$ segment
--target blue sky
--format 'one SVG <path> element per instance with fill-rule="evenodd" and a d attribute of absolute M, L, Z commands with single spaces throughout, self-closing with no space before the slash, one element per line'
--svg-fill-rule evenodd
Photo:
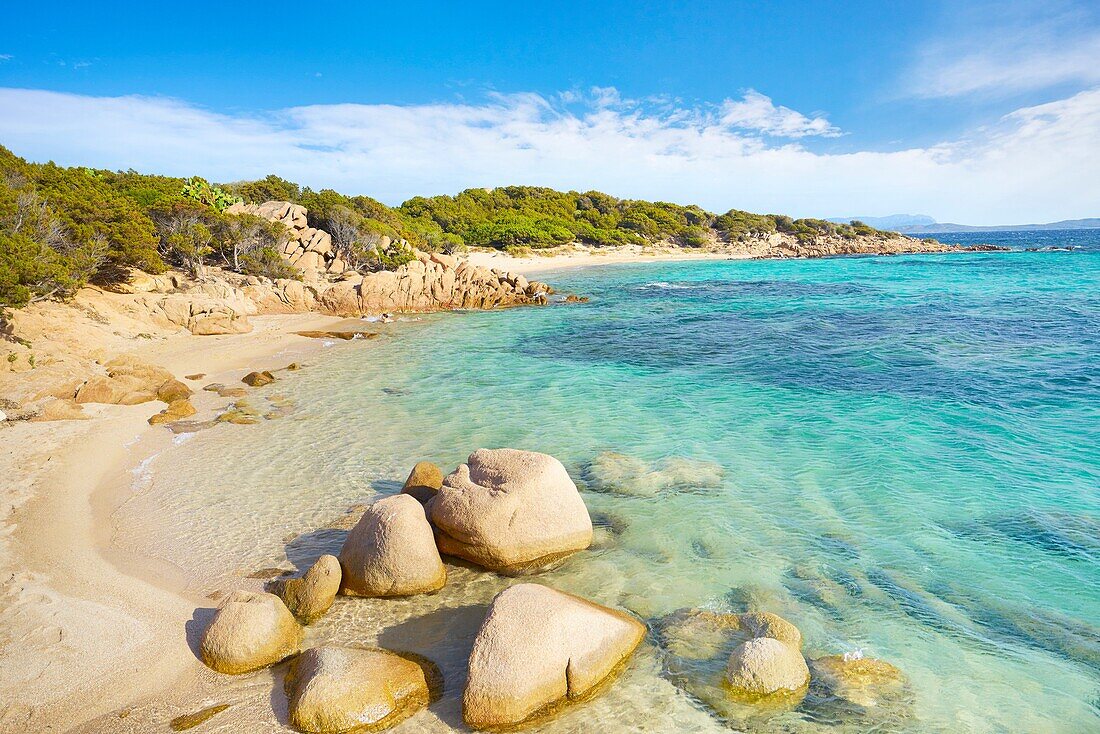
<path fill-rule="evenodd" d="M 716 211 L 733 207 L 816 216 L 928 213 L 943 221 L 987 223 L 1100 215 L 1100 5 L 1094 2 L 884 3 L 880 2 L 730 2 L 225 4 L 220 13 L 194 5 L 21 3 L 6 11 L 8 30 L 0 46 L 0 143 L 31 159 L 235 180 L 274 172 L 316 187 L 328 186 L 396 203 L 413 194 L 452 193 L 465 187 L 525 183 L 698 203 Z"/>

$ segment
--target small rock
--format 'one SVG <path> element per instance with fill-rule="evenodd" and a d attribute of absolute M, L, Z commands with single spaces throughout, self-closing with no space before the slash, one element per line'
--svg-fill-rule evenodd
<path fill-rule="evenodd" d="M 219 713 L 229 708 L 229 704 L 218 704 L 203 709 L 195 713 L 182 715 L 172 719 L 169 723 L 170 728 L 174 731 L 184 731 L 200 725 Z"/>
<path fill-rule="evenodd" d="M 286 580 L 280 583 L 278 593 L 292 613 L 307 625 L 323 616 L 332 605 L 340 588 L 342 574 L 339 561 L 334 555 L 326 554 L 319 558 L 303 577 Z"/>
<path fill-rule="evenodd" d="M 165 410 L 150 417 L 147 422 L 151 425 L 156 425 L 170 423 L 195 415 L 197 411 L 188 399 L 180 399 L 171 402 Z"/>
<path fill-rule="evenodd" d="M 295 362 L 288 364 L 284 369 L 287 371 L 297 371 L 301 369 L 301 365 Z"/>
<path fill-rule="evenodd" d="M 290 724 L 299 730 L 315 734 L 334 734 L 359 730 L 378 731 L 392 727 L 428 705 L 432 697 L 433 682 L 438 687 L 438 672 L 426 669 L 429 665 L 386 650 L 353 648 L 327 645 L 310 649 L 292 661 L 286 676 L 284 686 L 289 703 Z"/>
<path fill-rule="evenodd" d="M 734 695 L 767 695 L 783 692 L 798 692 L 807 686 L 810 676 L 807 664 L 799 650 L 790 645 L 770 637 L 760 637 L 748 640 L 735 648 L 729 659 L 726 674 L 726 681 Z"/>
<path fill-rule="evenodd" d="M 275 379 L 274 375 L 268 371 L 259 372 L 255 371 L 246 375 L 241 381 L 251 387 L 258 387 L 267 385 L 273 383 Z"/>
<path fill-rule="evenodd" d="M 159 386 L 157 390 L 157 399 L 168 404 L 181 400 L 185 400 L 193 394 L 191 389 L 186 385 L 178 380 L 172 379 Z"/>
<path fill-rule="evenodd" d="M 347 595 L 375 597 L 406 596 L 436 591 L 445 585 L 446 571 L 436 547 L 434 535 L 422 505 L 409 495 L 397 494 L 372 503 L 347 537 L 339 555 L 342 572 L 341 592 Z"/>
<path fill-rule="evenodd" d="M 412 469 L 402 488 L 402 493 L 410 495 L 423 504 L 436 494 L 442 485 L 443 477 L 441 469 L 433 463 L 426 461 L 420 461 Z"/>
<path fill-rule="evenodd" d="M 219 672 L 229 674 L 241 674 L 272 665 L 298 652 L 302 638 L 302 629 L 279 597 L 263 592 L 234 591 L 223 600 L 202 637 L 200 644 L 200 657 L 207 666 Z"/>
<path fill-rule="evenodd" d="M 205 373 L 198 373 L 194 374 L 185 376 L 185 379 L 195 381 L 199 380 L 205 377 Z"/>

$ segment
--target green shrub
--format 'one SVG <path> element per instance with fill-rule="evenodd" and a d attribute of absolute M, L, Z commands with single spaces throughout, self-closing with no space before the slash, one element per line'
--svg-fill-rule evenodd
<path fill-rule="evenodd" d="M 260 180 L 236 182 L 223 185 L 220 187 L 250 203 L 259 204 L 268 201 L 288 201 L 298 203 L 302 193 L 300 187 L 296 184 L 272 174 Z"/>
<path fill-rule="evenodd" d="M 261 247 L 243 254 L 240 258 L 240 269 L 244 274 L 273 279 L 291 279 L 300 280 L 302 276 L 301 271 L 286 261 L 278 251 L 270 247 Z"/>
<path fill-rule="evenodd" d="M 228 207 L 243 201 L 241 197 L 232 194 L 217 186 L 211 184 L 201 177 L 193 177 L 186 180 L 181 192 L 183 196 L 208 206 L 218 212 L 224 212 Z"/>

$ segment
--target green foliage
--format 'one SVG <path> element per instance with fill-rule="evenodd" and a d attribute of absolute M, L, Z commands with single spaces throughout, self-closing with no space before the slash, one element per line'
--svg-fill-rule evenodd
<path fill-rule="evenodd" d="M 182 196 L 176 199 L 163 201 L 151 211 L 159 235 L 160 251 L 168 261 L 190 271 L 196 277 L 203 276 L 207 257 L 215 252 L 215 231 L 220 223 L 220 215 L 202 203 Z"/>
<path fill-rule="evenodd" d="M 364 264 L 365 269 L 373 271 L 394 270 L 416 259 L 416 255 L 412 248 L 409 244 L 399 241 L 395 241 L 384 246 L 380 244 L 373 248 L 368 255 Z"/>
<path fill-rule="evenodd" d="M 301 280 L 302 272 L 286 261 L 278 251 L 271 247 L 264 246 L 250 251 L 240 256 L 240 270 L 246 274 L 273 279 L 292 279 Z"/>
<path fill-rule="evenodd" d="M 713 216 L 698 207 L 656 202 L 623 200 L 598 192 L 562 192 L 540 187 L 509 186 L 496 189 L 469 189 L 455 196 L 415 197 L 401 205 L 398 210 L 406 219 L 406 229 L 415 229 L 415 223 L 431 222 L 443 233 L 459 237 L 466 245 L 499 247 L 520 246 L 543 248 L 574 241 L 597 245 L 642 244 L 663 241 L 701 243 L 700 234 L 711 222 Z"/>
<path fill-rule="evenodd" d="M 186 180 L 181 192 L 183 196 L 204 204 L 219 212 L 224 212 L 228 207 L 243 201 L 241 197 L 232 194 L 217 186 L 211 184 L 201 177 L 193 177 Z"/>
<path fill-rule="evenodd" d="M 288 201 L 298 203 L 302 193 L 298 185 L 272 174 L 260 180 L 239 182 L 221 185 L 223 189 L 242 198 L 245 202 L 257 204 L 269 201 Z"/>
<path fill-rule="evenodd" d="M 0 232 L 0 307 L 20 307 L 35 299 L 67 292 L 78 286 L 73 270 L 64 257 L 45 244 L 37 241 L 27 235 Z"/>
<path fill-rule="evenodd" d="M 776 218 L 766 215 L 761 215 L 743 211 L 731 209 L 731 210 L 715 218 L 713 225 L 716 230 L 730 241 L 740 241 L 753 236 L 765 235 L 775 232 L 777 228 Z"/>

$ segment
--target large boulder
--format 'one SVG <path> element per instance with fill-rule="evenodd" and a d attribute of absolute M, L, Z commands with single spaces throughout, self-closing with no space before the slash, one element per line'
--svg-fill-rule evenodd
<path fill-rule="evenodd" d="M 510 587 L 496 596 L 475 639 L 469 661 L 469 674 L 463 698 L 464 720 L 474 728 L 513 727 L 551 712 L 558 706 L 582 698 L 619 669 L 627 661 L 646 633 L 645 626 L 627 613 L 595 604 L 584 599 L 536 584 L 523 583 Z"/>
<path fill-rule="evenodd" d="M 339 561 L 334 555 L 326 554 L 321 556 L 301 578 L 295 578 L 282 581 L 278 588 L 278 594 L 293 614 L 307 625 L 323 616 L 332 605 L 340 588 L 342 575 Z"/>
<path fill-rule="evenodd" d="M 800 651 L 794 646 L 770 637 L 756 637 L 736 646 L 729 659 L 726 672 L 726 681 L 734 695 L 747 696 L 757 696 L 774 694 L 782 692 L 794 693 L 803 690 L 809 682 L 810 676 L 807 664 Z"/>
<path fill-rule="evenodd" d="M 411 495 L 421 503 L 425 503 L 434 496 L 442 486 L 443 476 L 441 469 L 434 463 L 426 461 L 420 461 L 413 467 L 402 488 L 402 493 Z"/>
<path fill-rule="evenodd" d="M 334 646 L 310 648 L 291 663 L 284 685 L 289 702 L 290 724 L 301 731 L 318 734 L 339 733 L 361 730 L 378 731 L 391 727 L 427 705 L 431 697 L 429 675 L 424 665 L 400 655 L 382 649 L 364 649 Z"/>
<path fill-rule="evenodd" d="M 441 488 L 428 504 L 430 517 L 438 532 L 437 541 L 441 552 L 463 558 L 501 573 L 521 573 L 537 570 L 589 546 L 592 540 L 592 524 L 586 505 L 564 467 L 556 458 L 541 453 L 511 449 L 479 449 L 470 455 L 467 462 L 445 478 Z"/>
<path fill-rule="evenodd" d="M 203 634 L 200 645 L 200 657 L 207 666 L 221 673 L 238 674 L 253 671 L 276 663 L 298 652 L 302 638 L 302 629 L 280 598 L 267 593 L 238 590 L 231 593 L 224 599 Z"/>
<path fill-rule="evenodd" d="M 410 495 L 398 494 L 377 501 L 370 505 L 354 528 L 350 531 L 339 554 L 339 561 L 342 568 L 341 591 L 346 595 L 376 597 L 406 596 L 437 591 L 446 583 L 446 571 L 436 546 L 432 530 L 421 504 Z"/>

